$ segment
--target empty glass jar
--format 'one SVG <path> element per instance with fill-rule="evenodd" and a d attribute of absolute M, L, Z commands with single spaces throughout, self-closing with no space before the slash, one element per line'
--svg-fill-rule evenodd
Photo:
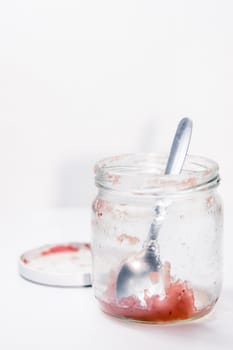
<path fill-rule="evenodd" d="M 219 297 L 221 287 L 222 267 L 222 252 L 221 248 L 223 219 L 221 200 L 217 190 L 219 182 L 218 166 L 214 161 L 201 157 L 188 156 L 181 175 L 177 176 L 163 175 L 167 158 L 153 154 L 130 154 L 105 159 L 97 163 L 95 180 L 98 188 L 98 193 L 93 203 L 92 228 L 93 279 L 94 293 L 103 311 L 114 316 L 144 322 L 165 323 L 196 319 L 208 313 L 212 309 Z M 141 250 L 146 239 L 154 216 L 154 211 L 158 204 L 163 214 L 163 218 L 157 241 L 159 255 L 161 262 L 161 269 L 158 276 L 152 273 L 148 278 L 148 287 L 133 289 L 132 294 L 120 300 L 116 298 L 116 281 L 120 268 L 126 259 Z M 163 288 L 158 291 L 157 286 L 159 281 Z"/>

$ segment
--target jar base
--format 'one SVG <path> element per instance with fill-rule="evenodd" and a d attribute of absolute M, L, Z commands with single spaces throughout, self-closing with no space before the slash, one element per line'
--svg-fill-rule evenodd
<path fill-rule="evenodd" d="M 131 315 L 125 309 L 125 315 L 123 314 L 122 309 L 123 308 L 119 308 L 115 305 L 111 304 L 99 300 L 100 309 L 107 315 L 122 321 L 148 324 L 161 325 L 168 325 L 183 324 L 192 322 L 197 320 L 203 318 L 209 314 L 210 314 L 213 309 L 216 302 L 202 309 L 197 311 L 192 315 L 185 318 L 167 319 L 160 319 L 158 315 L 150 313 L 146 313 L 142 308 L 142 314 L 139 314 L 137 309 L 135 317 L 131 310 Z"/>

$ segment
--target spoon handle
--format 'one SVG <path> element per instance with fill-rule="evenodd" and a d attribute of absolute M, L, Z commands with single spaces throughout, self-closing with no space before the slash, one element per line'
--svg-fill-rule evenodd
<path fill-rule="evenodd" d="M 181 172 L 186 156 L 189 147 L 192 131 L 192 121 L 188 118 L 183 118 L 179 123 L 176 132 L 171 148 L 168 159 L 165 172 L 166 175 L 170 174 L 173 175 L 177 175 Z"/>
<path fill-rule="evenodd" d="M 187 118 L 183 118 L 179 123 L 175 134 L 169 155 L 165 171 L 165 175 L 179 175 L 183 167 L 184 162 L 187 154 L 190 142 L 192 131 L 192 121 Z M 155 207 L 154 210 L 155 215 L 151 224 L 149 235 L 147 241 L 147 245 L 151 243 L 155 245 L 159 230 L 162 225 L 165 218 L 167 209 L 167 205 L 161 203 Z"/>

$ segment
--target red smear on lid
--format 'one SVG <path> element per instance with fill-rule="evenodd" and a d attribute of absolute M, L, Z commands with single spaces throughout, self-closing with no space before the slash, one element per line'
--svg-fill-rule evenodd
<path fill-rule="evenodd" d="M 77 252 L 81 249 L 79 247 L 71 245 L 57 245 L 52 247 L 47 250 L 41 252 L 41 255 L 44 256 L 53 254 L 64 253 Z"/>

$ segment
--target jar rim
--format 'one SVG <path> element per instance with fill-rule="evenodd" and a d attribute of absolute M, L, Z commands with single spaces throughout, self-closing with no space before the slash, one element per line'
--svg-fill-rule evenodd
<path fill-rule="evenodd" d="M 204 188 L 208 188 L 217 186 L 220 180 L 218 172 L 219 168 L 218 164 L 214 161 L 206 157 L 190 155 L 187 156 L 181 174 L 177 175 L 165 175 L 164 173 L 168 156 L 154 153 L 128 153 L 105 158 L 97 162 L 95 166 L 95 179 L 97 187 L 118 191 L 129 192 L 136 194 L 161 194 L 168 193 L 173 194 L 179 192 L 200 190 Z"/>

